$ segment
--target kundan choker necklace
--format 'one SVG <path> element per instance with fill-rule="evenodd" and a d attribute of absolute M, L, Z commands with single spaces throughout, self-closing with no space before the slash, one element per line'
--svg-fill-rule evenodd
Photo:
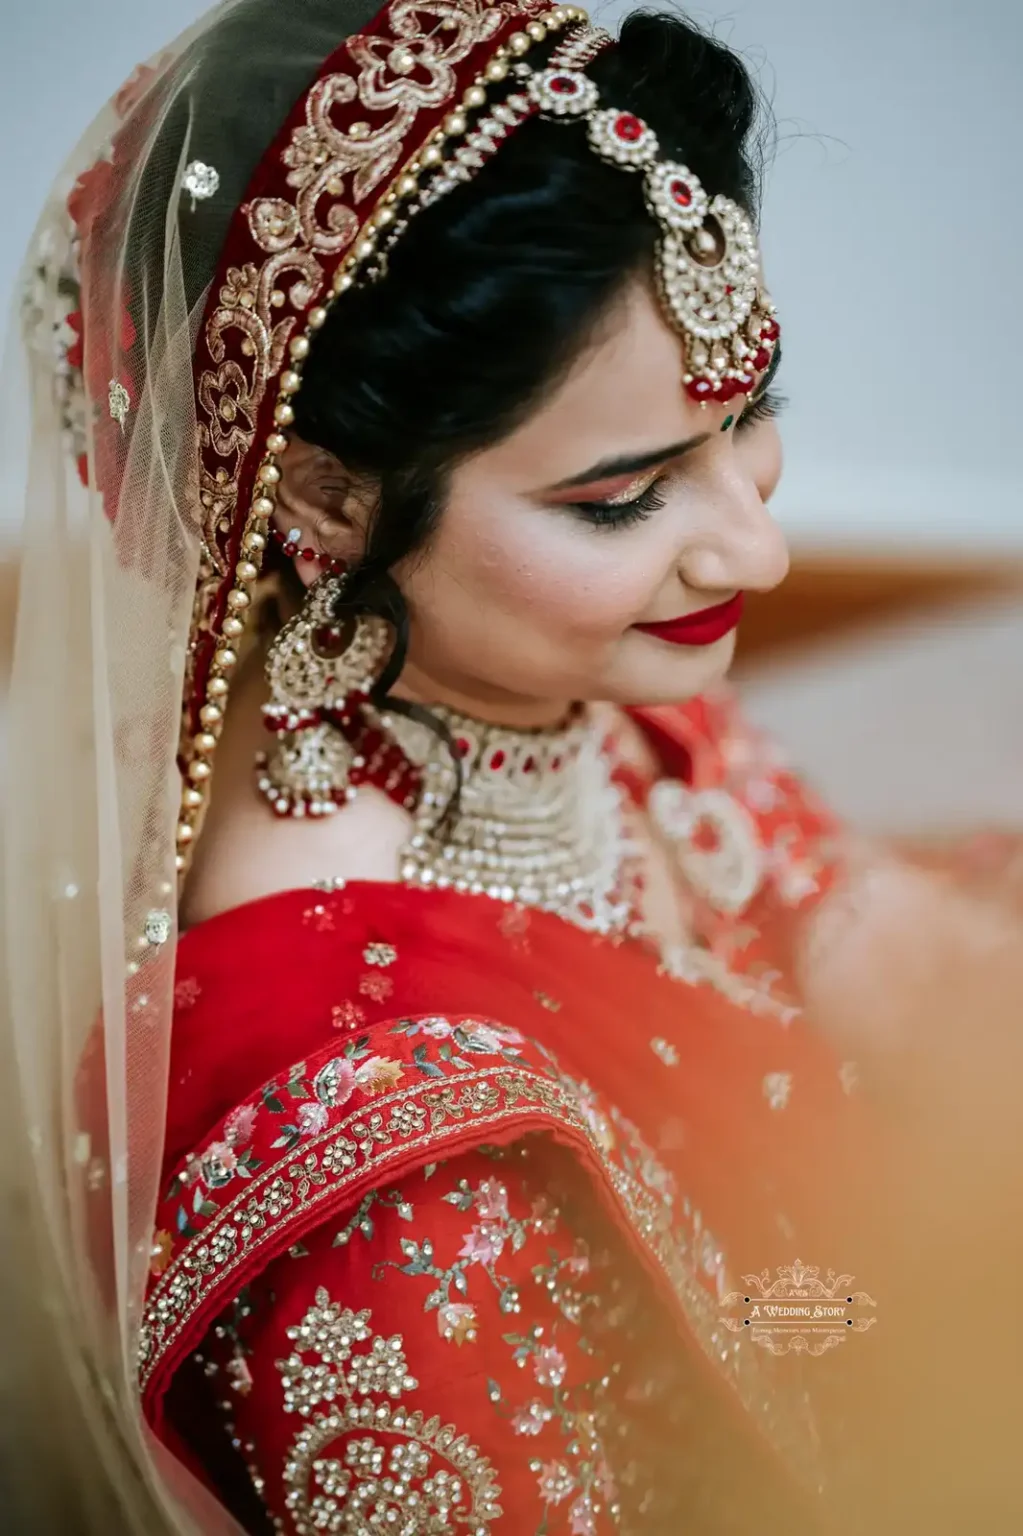
<path fill-rule="evenodd" d="M 603 934 L 626 933 L 635 915 L 634 854 L 627 832 L 622 790 L 613 781 L 602 728 L 583 705 L 576 708 L 566 723 L 555 729 L 525 730 L 481 722 L 441 706 L 431 706 L 428 714 L 448 731 L 451 745 L 427 723 L 389 709 L 380 713 L 363 698 L 349 703 L 338 723 L 352 754 L 349 795 L 362 783 L 372 783 L 413 813 L 413 830 L 401 855 L 400 879 L 410 886 L 454 890 L 555 913 L 585 929 Z"/>
<path fill-rule="evenodd" d="M 483 723 L 441 708 L 432 711 L 450 731 L 461 766 L 461 789 L 451 752 L 425 727 L 390 713 L 382 723 L 424 775 L 413 833 L 404 853 L 401 876 L 409 884 L 444 886 L 559 913 L 580 926 L 605 934 L 626 929 L 632 911 L 622 880 L 629 861 L 620 790 L 613 782 L 600 728 L 585 709 L 579 707 L 565 725 L 555 730 L 519 730 Z"/>

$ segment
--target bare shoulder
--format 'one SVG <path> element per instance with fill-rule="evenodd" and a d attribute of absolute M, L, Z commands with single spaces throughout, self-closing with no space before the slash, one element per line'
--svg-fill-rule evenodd
<path fill-rule="evenodd" d="M 256 791 L 254 758 L 266 741 L 259 712 L 261 693 L 258 678 L 240 678 L 219 748 L 212 803 L 195 854 L 182 905 L 182 925 L 189 928 L 217 914 L 277 892 L 309 886 L 326 879 L 398 881 L 402 850 L 411 834 L 410 815 L 373 787 L 363 787 L 355 801 L 327 819 L 277 818 Z"/>

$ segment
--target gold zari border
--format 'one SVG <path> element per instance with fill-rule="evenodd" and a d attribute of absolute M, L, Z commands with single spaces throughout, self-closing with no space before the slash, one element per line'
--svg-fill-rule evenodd
<path fill-rule="evenodd" d="M 616 1162 L 595 1132 L 572 1084 L 535 1071 L 493 1066 L 472 1072 L 443 1087 L 427 1080 L 358 1107 L 307 1142 L 304 1156 L 289 1154 L 266 1166 L 186 1245 L 154 1287 L 143 1314 L 139 1338 L 139 1383 L 144 1392 L 156 1368 L 189 1323 L 219 1291 L 228 1300 L 227 1282 L 240 1265 L 270 1242 L 282 1253 L 300 1235 L 284 1240 L 291 1227 L 308 1228 L 310 1215 L 326 1201 L 343 1206 L 354 1186 L 371 1187 L 395 1160 L 419 1152 L 436 1153 L 471 1126 L 474 1145 L 486 1139 L 481 1132 L 518 1118 L 523 1134 L 550 1125 L 568 1129 L 587 1146 L 604 1175 L 626 1224 L 666 1279 L 700 1348 L 763 1430 L 788 1455 L 805 1460 L 805 1425 L 791 1422 L 792 1408 L 775 1401 L 756 1353 L 728 1335 L 717 1304 L 697 1276 L 698 1262 L 671 1202 Z"/>

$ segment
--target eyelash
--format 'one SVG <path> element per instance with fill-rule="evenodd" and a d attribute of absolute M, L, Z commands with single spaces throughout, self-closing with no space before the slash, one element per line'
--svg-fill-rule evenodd
<path fill-rule="evenodd" d="M 571 503 L 572 509 L 586 518 L 594 526 L 603 530 L 614 531 L 633 526 L 646 519 L 667 503 L 662 489 L 663 481 L 657 480 L 631 501 L 614 503 L 596 501 Z M 769 389 L 750 405 L 736 423 L 735 430 L 747 429 L 754 424 L 776 418 L 788 403 L 783 396 Z"/>
<path fill-rule="evenodd" d="M 644 520 L 667 503 L 661 487 L 662 481 L 656 481 L 631 501 L 614 503 L 596 501 L 572 503 L 572 509 L 580 513 L 596 527 L 612 531 L 632 526 Z"/>
<path fill-rule="evenodd" d="M 745 429 L 759 422 L 774 419 L 783 411 L 787 403 L 787 398 L 768 388 L 759 398 L 752 402 L 738 419 L 735 425 L 736 432 Z"/>

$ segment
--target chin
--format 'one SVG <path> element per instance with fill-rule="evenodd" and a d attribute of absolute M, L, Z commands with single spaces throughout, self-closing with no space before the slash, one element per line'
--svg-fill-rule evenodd
<path fill-rule="evenodd" d="M 735 652 L 736 636 L 734 631 L 710 645 L 701 647 L 672 646 L 637 635 L 639 655 L 630 656 L 628 669 L 622 668 L 613 681 L 613 691 L 604 691 L 600 696 L 609 702 L 634 706 L 679 704 L 720 684 L 728 674 Z"/>

